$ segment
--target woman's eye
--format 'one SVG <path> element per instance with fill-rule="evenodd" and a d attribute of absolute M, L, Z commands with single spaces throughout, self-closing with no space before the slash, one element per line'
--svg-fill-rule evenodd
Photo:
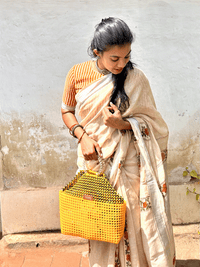
<path fill-rule="evenodd" d="M 115 59 L 110 59 L 114 62 L 117 62 L 118 60 L 119 59 L 113 60 Z"/>
<path fill-rule="evenodd" d="M 116 58 L 118 59 L 113 59 L 111 58 L 111 59 L 112 62 L 116 62 L 120 59 Z M 130 55 L 129 55 L 124 58 L 126 59 L 130 59 Z"/>

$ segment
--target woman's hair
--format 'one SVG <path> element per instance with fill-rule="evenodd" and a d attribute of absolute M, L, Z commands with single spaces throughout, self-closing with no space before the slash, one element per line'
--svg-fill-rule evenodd
<path fill-rule="evenodd" d="M 109 17 L 110 18 L 103 19 L 96 27 L 93 38 L 91 44 L 88 49 L 88 53 L 93 57 L 97 57 L 93 50 L 96 49 L 97 51 L 102 53 L 109 50 L 111 46 L 130 44 L 134 41 L 134 37 L 127 24 L 122 20 L 117 18 Z M 114 84 L 114 88 L 109 101 L 116 105 L 118 99 L 120 99 L 119 108 L 121 112 L 128 108 L 129 104 L 129 99 L 124 89 L 124 83 L 127 76 L 129 69 L 133 69 L 134 65 L 130 60 L 126 65 L 121 73 L 117 75 L 113 74 L 112 75 L 113 80 Z"/>

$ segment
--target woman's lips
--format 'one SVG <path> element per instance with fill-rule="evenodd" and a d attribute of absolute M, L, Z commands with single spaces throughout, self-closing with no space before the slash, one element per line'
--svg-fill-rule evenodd
<path fill-rule="evenodd" d="M 118 72 L 120 72 L 124 69 L 122 68 L 118 69 L 114 69 Z"/>

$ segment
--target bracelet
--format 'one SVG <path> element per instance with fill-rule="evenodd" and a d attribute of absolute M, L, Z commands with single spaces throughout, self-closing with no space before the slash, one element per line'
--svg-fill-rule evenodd
<path fill-rule="evenodd" d="M 81 127 L 83 130 L 83 126 L 79 124 L 76 124 L 72 126 L 69 130 L 70 134 L 74 137 L 77 138 L 74 133 L 74 132 L 77 127 Z"/>
<path fill-rule="evenodd" d="M 69 132 L 72 136 L 72 131 L 73 127 L 77 125 L 78 124 L 74 124 L 69 128 Z"/>
<path fill-rule="evenodd" d="M 69 129 L 70 133 L 71 132 L 73 127 L 78 124 L 73 124 Z"/>
<path fill-rule="evenodd" d="M 83 128 L 83 132 L 80 138 L 79 137 L 78 145 L 81 141 L 83 136 L 86 132 Z"/>

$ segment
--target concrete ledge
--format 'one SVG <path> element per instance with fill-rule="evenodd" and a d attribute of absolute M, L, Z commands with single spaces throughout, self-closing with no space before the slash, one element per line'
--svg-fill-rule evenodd
<path fill-rule="evenodd" d="M 3 191 L 1 193 L 2 230 L 4 235 L 16 233 L 33 232 L 37 232 L 51 230 L 60 230 L 59 200 L 59 194 L 60 186 L 55 188 L 39 189 L 26 189 Z M 189 187 L 192 191 L 195 186 L 198 192 L 200 192 L 200 183 L 194 183 L 192 184 L 170 185 L 170 199 L 172 219 L 173 224 L 187 224 L 200 222 L 200 204 L 196 200 L 193 194 L 186 195 L 186 188 Z"/>
<path fill-rule="evenodd" d="M 196 223 L 200 222 L 200 203 L 196 201 L 196 198 L 194 194 L 190 193 L 186 196 L 187 186 L 192 192 L 194 187 L 196 188 L 196 191 L 200 193 L 200 183 L 198 180 L 197 182 L 175 185 L 170 185 L 170 204 L 172 219 L 173 224 L 185 224 Z"/>
<path fill-rule="evenodd" d="M 2 225 L 2 229 L 3 235 L 14 233 L 30 232 L 37 231 L 56 230 L 60 229 L 59 201 L 59 191 L 61 188 L 55 187 L 57 188 L 39 189 L 26 189 L 3 191 L 1 193 L 1 203 Z"/>
<path fill-rule="evenodd" d="M 71 246 L 88 244 L 88 240 L 78 237 L 63 235 L 60 233 L 46 233 L 40 232 L 42 233 L 33 233 L 17 234 L 13 234 L 4 236 L 0 242 L 3 247 L 11 249 L 31 248 L 40 247 L 49 247 L 53 246 L 54 248 L 57 246 Z"/>
<path fill-rule="evenodd" d="M 193 259 L 200 260 L 200 237 L 198 233 L 200 229 L 200 225 L 198 224 L 192 224 L 188 225 L 179 225 L 173 226 L 174 237 L 175 239 L 176 255 L 177 259 L 184 260 L 189 260 Z M 200 266 L 200 261 L 196 262 L 197 265 L 184 265 L 184 264 L 179 267 L 184 266 L 190 267 L 188 266 Z"/>

